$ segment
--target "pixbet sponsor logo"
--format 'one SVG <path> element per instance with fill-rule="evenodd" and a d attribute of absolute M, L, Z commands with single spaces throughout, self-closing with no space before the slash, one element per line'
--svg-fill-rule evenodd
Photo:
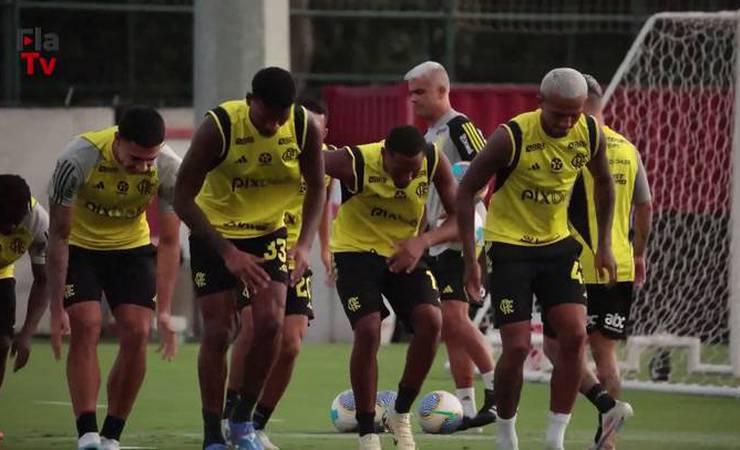
<path fill-rule="evenodd" d="M 26 77 L 39 75 L 49 77 L 53 74 L 56 68 L 58 59 L 56 55 L 59 51 L 59 38 L 58 34 L 51 32 L 43 32 L 42 27 L 36 27 L 32 28 L 23 28 L 19 30 L 17 48 L 22 63 L 24 63 Z"/>

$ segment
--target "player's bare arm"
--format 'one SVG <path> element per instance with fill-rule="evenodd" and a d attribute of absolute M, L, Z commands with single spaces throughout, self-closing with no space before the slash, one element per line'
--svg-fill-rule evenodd
<path fill-rule="evenodd" d="M 294 262 L 294 268 L 291 274 L 291 286 L 298 282 L 308 266 L 310 248 L 317 231 L 325 203 L 324 164 L 321 147 L 322 143 L 322 132 L 314 118 L 309 116 L 305 145 L 300 154 L 299 161 L 302 175 L 306 183 L 306 193 L 303 205 L 301 229 L 298 240 L 293 248 L 289 250 L 288 255 Z"/>
<path fill-rule="evenodd" d="M 220 253 L 229 271 L 254 289 L 266 288 L 271 278 L 259 265 L 262 259 L 239 250 L 219 233 L 210 223 L 207 217 L 195 202 L 195 198 L 203 185 L 206 175 L 217 164 L 217 156 L 223 145 L 223 140 L 220 135 L 213 118 L 207 117 L 196 132 L 190 147 L 180 167 L 175 188 L 174 208 L 178 215 L 190 228 L 192 232 L 202 237 Z"/>
<path fill-rule="evenodd" d="M 647 243 L 651 232 L 652 216 L 652 200 L 649 194 L 649 185 L 641 159 L 638 152 L 638 178 L 642 176 L 642 181 L 643 187 L 647 192 L 642 201 L 636 200 L 634 207 L 634 215 L 633 226 L 634 232 L 633 245 L 633 249 L 635 268 L 635 278 L 634 282 L 636 287 L 642 287 L 646 278 L 646 262 L 645 255 Z M 636 181 L 636 189 L 640 180 Z"/>
<path fill-rule="evenodd" d="M 33 277 L 33 281 L 29 295 L 28 302 L 28 307 L 25 321 L 22 328 L 13 339 L 11 350 L 11 356 L 15 357 L 13 371 L 16 372 L 25 366 L 29 358 L 31 349 L 31 340 L 44 313 L 48 304 L 48 300 L 47 279 L 44 264 L 32 264 L 31 266 Z"/>
<path fill-rule="evenodd" d="M 63 302 L 68 261 L 69 247 L 68 242 L 71 231 L 73 208 L 50 202 L 50 218 L 47 260 L 46 264 L 48 295 L 50 301 L 51 323 L 51 343 L 55 359 L 61 359 L 62 335 L 69 333 L 69 325 L 67 316 L 64 310 Z"/>
<path fill-rule="evenodd" d="M 159 228 L 159 241 L 157 247 L 156 272 L 157 300 L 157 329 L 161 341 L 158 350 L 161 354 L 163 359 L 170 360 L 177 354 L 177 338 L 171 323 L 171 304 L 180 264 L 180 247 L 179 236 L 180 220 L 174 212 L 159 212 L 157 216 Z"/>
<path fill-rule="evenodd" d="M 470 298 L 476 300 L 480 297 L 481 278 L 480 267 L 476 260 L 475 241 L 475 202 L 476 196 L 487 184 L 493 175 L 510 163 L 513 149 L 509 134 L 504 127 L 499 127 L 488 140 L 484 148 L 472 162 L 464 177 L 457 191 L 456 209 L 458 224 L 459 234 L 463 247 L 463 256 L 465 263 L 465 285 Z"/>
<path fill-rule="evenodd" d="M 443 152 L 438 152 L 439 161 L 437 169 L 432 179 L 446 212 L 446 217 L 444 223 L 439 227 L 406 240 L 398 244 L 396 252 L 389 260 L 389 267 L 392 272 L 412 272 L 427 249 L 431 246 L 458 239 L 457 220 L 455 210 L 455 199 L 457 188 L 451 169 L 449 161 Z"/>
<path fill-rule="evenodd" d="M 615 197 L 613 182 L 609 170 L 609 165 L 606 153 L 606 140 L 602 130 L 599 126 L 598 131 L 598 147 L 596 153 L 587 166 L 594 179 L 594 197 L 598 230 L 598 244 L 595 261 L 597 274 L 601 277 L 606 271 L 610 284 L 616 283 L 616 264 L 611 247 L 611 235 Z"/>
<path fill-rule="evenodd" d="M 345 147 L 338 150 L 329 152 L 325 152 L 324 157 L 325 173 L 331 177 L 337 179 L 352 191 L 355 191 L 357 187 L 357 181 L 354 169 L 354 160 L 348 147 Z"/>

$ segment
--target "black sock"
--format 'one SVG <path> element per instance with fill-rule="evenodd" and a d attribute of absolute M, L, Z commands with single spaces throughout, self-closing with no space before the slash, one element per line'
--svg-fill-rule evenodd
<path fill-rule="evenodd" d="M 241 394 L 232 414 L 232 420 L 235 422 L 251 422 L 253 419 L 253 413 L 257 400 L 257 396 L 250 394 Z"/>
<path fill-rule="evenodd" d="M 401 385 L 399 383 L 398 395 L 395 404 L 395 409 L 397 413 L 408 413 L 410 409 L 413 402 L 419 393 L 419 389 Z"/>
<path fill-rule="evenodd" d="M 607 412 L 615 406 L 616 402 L 614 398 L 604 389 L 602 385 L 598 383 L 592 387 L 586 395 L 589 400 L 598 410 L 602 414 Z"/>
<path fill-rule="evenodd" d="M 375 433 L 375 427 L 374 423 L 375 419 L 375 412 L 364 413 L 356 412 L 356 417 L 358 424 L 358 430 L 359 436 L 363 436 L 367 434 Z"/>
<path fill-rule="evenodd" d="M 78 437 L 82 437 L 85 433 L 92 432 L 98 432 L 98 428 L 96 414 L 95 412 L 83 412 L 77 417 L 76 421 L 76 425 L 78 433 Z"/>
<path fill-rule="evenodd" d="M 239 399 L 238 391 L 229 388 L 226 392 L 226 398 L 223 415 L 223 418 L 227 419 L 231 416 L 236 405 Z"/>
<path fill-rule="evenodd" d="M 202 414 L 204 426 L 204 448 L 210 444 L 219 443 L 224 444 L 225 442 L 221 430 L 221 415 L 217 412 L 213 412 L 203 409 Z"/>
<path fill-rule="evenodd" d="M 259 430 L 263 430 L 268 422 L 274 409 L 263 405 L 262 404 L 258 404 L 253 415 L 254 419 L 254 423 L 255 429 Z"/>
<path fill-rule="evenodd" d="M 125 419 L 109 415 L 107 415 L 104 422 L 101 433 L 101 436 L 111 439 L 120 440 L 120 436 L 122 432 L 125 425 Z"/>

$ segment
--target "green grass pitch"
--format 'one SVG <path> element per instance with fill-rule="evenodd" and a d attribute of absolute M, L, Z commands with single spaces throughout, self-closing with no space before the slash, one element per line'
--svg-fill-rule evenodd
<path fill-rule="evenodd" d="M 623 430 L 618 448 L 622 450 L 668 449 L 673 450 L 720 449 L 740 449 L 740 400 L 626 391 L 623 397 L 635 406 L 636 416 Z M 330 403 L 336 394 L 349 386 L 348 375 L 349 344 L 309 344 L 304 347 L 291 385 L 267 429 L 272 441 L 282 449 L 347 450 L 357 448 L 355 435 L 335 433 L 329 419 Z M 17 374 L 8 373 L 0 395 L 0 429 L 6 434 L 1 449 L 72 449 L 75 445 L 75 428 L 68 397 L 63 363 L 52 360 L 48 341 L 36 341 L 28 367 Z M 131 448 L 183 449 L 201 449 L 200 404 L 196 373 L 197 345 L 186 344 L 173 363 L 162 362 L 150 347 L 147 377 L 136 406 L 124 432 L 122 445 Z M 535 384 L 525 384 L 518 421 L 521 450 L 541 449 L 547 413 L 547 386 Z M 494 427 L 487 427 L 483 433 L 461 433 L 449 436 L 423 435 L 417 428 L 417 443 L 422 450 L 463 449 L 494 449 Z M 567 435 L 566 449 L 585 449 L 590 444 L 595 424 L 595 414 L 591 404 L 579 397 Z M 406 346 L 392 345 L 382 348 L 379 356 L 380 374 L 379 389 L 395 389 L 402 369 Z M 449 374 L 444 370 L 444 349 L 440 353 L 421 393 L 437 389 L 454 390 Z M 108 343 L 100 345 L 99 352 L 103 371 L 107 371 L 115 355 L 115 346 Z M 382 437 L 384 448 L 394 449 L 390 436 Z M 98 415 L 101 426 L 106 411 L 100 406 Z M 99 403 L 106 403 L 103 391 Z M 483 388 L 477 385 L 479 397 Z"/>

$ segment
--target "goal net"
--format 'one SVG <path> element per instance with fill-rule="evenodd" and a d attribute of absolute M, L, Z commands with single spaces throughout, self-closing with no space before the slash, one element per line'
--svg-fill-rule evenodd
<path fill-rule="evenodd" d="M 621 356 L 626 385 L 667 390 L 740 396 L 740 310 L 738 304 L 740 267 L 732 257 L 739 258 L 740 222 L 740 200 L 736 183 L 740 184 L 739 136 L 733 137 L 740 122 L 735 118 L 738 65 L 737 61 L 739 14 L 735 12 L 716 13 L 664 13 L 653 16 L 647 21 L 606 91 L 605 122 L 631 140 L 641 152 L 653 193 L 653 233 L 647 250 L 648 276 L 633 305 L 630 338 L 622 350 Z"/>

